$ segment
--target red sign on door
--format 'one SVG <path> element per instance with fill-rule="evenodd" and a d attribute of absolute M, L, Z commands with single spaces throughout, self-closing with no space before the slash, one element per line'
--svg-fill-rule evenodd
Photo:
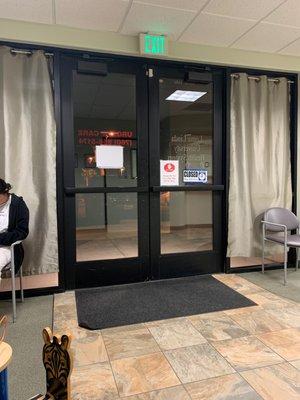
<path fill-rule="evenodd" d="M 175 169 L 175 165 L 172 163 L 168 163 L 164 165 L 164 170 L 167 172 L 173 172 Z"/>
<path fill-rule="evenodd" d="M 179 161 L 177 160 L 160 160 L 160 185 L 163 186 L 178 186 L 179 184 Z"/>

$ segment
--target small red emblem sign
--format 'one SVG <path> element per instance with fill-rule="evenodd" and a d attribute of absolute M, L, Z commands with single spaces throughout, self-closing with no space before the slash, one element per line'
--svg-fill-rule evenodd
<path fill-rule="evenodd" d="M 165 163 L 164 170 L 167 172 L 173 172 L 175 169 L 175 165 L 172 163 L 167 163 L 166 165 Z"/>

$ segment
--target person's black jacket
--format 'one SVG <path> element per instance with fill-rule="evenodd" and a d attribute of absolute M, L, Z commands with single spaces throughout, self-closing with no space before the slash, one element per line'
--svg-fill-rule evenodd
<path fill-rule="evenodd" d="M 15 242 L 20 240 L 24 240 L 28 235 L 29 231 L 29 211 L 22 197 L 19 197 L 13 194 L 11 196 L 11 201 L 9 213 L 9 223 L 7 232 L 0 233 L 0 246 L 11 246 Z M 24 252 L 22 244 L 15 246 L 15 269 L 17 273 L 23 261 L 24 256 Z"/>

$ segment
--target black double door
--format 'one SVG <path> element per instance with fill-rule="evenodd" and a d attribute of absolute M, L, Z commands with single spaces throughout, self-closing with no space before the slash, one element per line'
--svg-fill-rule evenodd
<path fill-rule="evenodd" d="M 61 117 L 64 200 L 64 255 L 66 284 L 67 288 L 97 286 L 216 272 L 223 270 L 222 222 L 223 208 L 222 141 L 222 74 L 218 71 L 203 71 L 185 66 L 146 65 L 139 61 L 130 62 L 112 58 L 97 60 L 89 60 L 66 56 L 61 58 Z"/>

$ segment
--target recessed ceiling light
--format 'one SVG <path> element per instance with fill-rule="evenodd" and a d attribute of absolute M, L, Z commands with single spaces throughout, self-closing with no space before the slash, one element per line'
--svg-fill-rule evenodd
<path fill-rule="evenodd" d="M 207 92 L 190 91 L 176 90 L 176 91 L 172 93 L 169 97 L 166 98 L 166 100 L 175 101 L 194 102 L 195 101 L 206 94 Z"/>

